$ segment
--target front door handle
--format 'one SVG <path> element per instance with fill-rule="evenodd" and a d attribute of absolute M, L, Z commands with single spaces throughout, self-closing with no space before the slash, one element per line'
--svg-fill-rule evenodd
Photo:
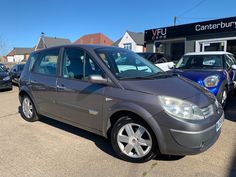
<path fill-rule="evenodd" d="M 33 84 L 37 84 L 39 83 L 35 80 L 31 80 L 30 83 Z"/>

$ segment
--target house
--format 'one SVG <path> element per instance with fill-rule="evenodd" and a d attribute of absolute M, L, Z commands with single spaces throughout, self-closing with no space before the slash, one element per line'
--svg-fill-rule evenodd
<path fill-rule="evenodd" d="M 113 41 L 103 34 L 101 33 L 96 33 L 94 34 L 88 34 L 83 36 L 74 42 L 76 44 L 96 44 L 110 46 L 113 44 Z"/>
<path fill-rule="evenodd" d="M 144 41 L 144 33 L 140 32 L 136 32 L 126 31 L 124 35 L 124 36 L 119 39 L 114 43 L 113 42 L 113 46 L 117 46 L 123 48 L 125 48 L 131 50 L 135 52 L 145 52 Z"/>
<path fill-rule="evenodd" d="M 28 58 L 30 54 L 34 49 L 32 48 L 13 48 L 13 50 L 12 50 L 6 55 L 7 61 L 8 62 L 15 62 L 17 63 L 22 61 L 28 59 Z"/>
<path fill-rule="evenodd" d="M 7 57 L 5 56 L 0 56 L 0 62 L 4 62 L 2 63 L 7 62 Z"/>
<path fill-rule="evenodd" d="M 37 44 L 35 48 L 35 50 L 38 50 L 50 47 L 63 45 L 67 44 L 71 44 L 71 41 L 68 39 L 62 38 L 52 37 L 48 37 L 44 36 L 44 33 L 41 34 L 43 35 L 41 35 Z"/>

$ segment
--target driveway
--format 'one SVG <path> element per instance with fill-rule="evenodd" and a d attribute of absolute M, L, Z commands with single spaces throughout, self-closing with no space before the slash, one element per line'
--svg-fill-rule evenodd
<path fill-rule="evenodd" d="M 145 177 L 152 177 L 157 176 L 166 177 L 170 176 L 181 177 L 186 176 L 190 177 L 203 176 L 209 177 L 236 176 L 236 95 L 232 98 L 226 111 L 226 119 L 223 124 L 221 136 L 214 146 L 207 151 L 198 155 L 181 157 L 158 156 L 156 159 L 143 164 L 135 164 L 126 162 L 121 160 L 116 157 L 108 141 L 101 137 L 74 127 L 46 118 L 34 123 L 29 123 L 23 120 L 18 112 L 19 103 L 18 98 L 18 89 L 16 86 L 13 91 L 5 92 L 0 92 L 0 176 L 3 177 L 68 177 L 88 177 L 92 176 L 107 177 Z"/>

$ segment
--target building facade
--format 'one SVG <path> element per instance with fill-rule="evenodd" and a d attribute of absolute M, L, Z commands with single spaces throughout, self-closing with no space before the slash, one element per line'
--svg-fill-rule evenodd
<path fill-rule="evenodd" d="M 69 39 L 54 37 L 50 37 L 44 36 L 44 34 L 43 32 L 39 39 L 37 45 L 35 46 L 35 50 L 38 50 L 51 47 L 58 46 L 62 45 L 71 44 L 71 41 Z"/>
<path fill-rule="evenodd" d="M 145 52 L 144 41 L 144 33 L 138 32 L 134 32 L 126 31 L 124 35 L 118 40 L 113 44 L 113 46 L 117 46 L 121 48 L 125 48 L 135 52 Z"/>
<path fill-rule="evenodd" d="M 225 51 L 230 52 L 236 55 L 236 17 L 229 17 L 231 18 L 226 18 L 207 21 L 201 22 L 182 25 L 160 28 L 145 30 L 144 34 L 145 34 L 144 38 L 146 46 L 147 52 L 161 52 L 169 56 L 173 60 L 178 60 L 184 53 L 191 52 L 219 51 Z"/>
<path fill-rule="evenodd" d="M 9 52 L 6 56 L 7 62 L 11 62 L 16 63 L 22 62 L 23 60 L 27 60 L 29 56 L 29 54 L 35 49 L 31 48 L 13 48 L 13 50 Z"/>

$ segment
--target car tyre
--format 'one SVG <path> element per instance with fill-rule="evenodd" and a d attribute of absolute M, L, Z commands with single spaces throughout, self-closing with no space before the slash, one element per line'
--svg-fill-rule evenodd
<path fill-rule="evenodd" d="M 25 120 L 29 122 L 34 122 L 40 119 L 39 118 L 39 117 L 36 110 L 34 105 L 31 99 L 28 95 L 24 95 L 21 102 L 21 107 L 20 111 L 22 116 L 24 119 Z"/>
<path fill-rule="evenodd" d="M 228 98 L 228 92 L 226 87 L 224 87 L 221 91 L 220 93 L 219 102 L 222 106 L 224 109 L 226 107 Z"/>
<path fill-rule="evenodd" d="M 112 129 L 111 134 L 111 140 L 112 146 L 117 155 L 123 160 L 135 163 L 142 163 L 150 160 L 154 158 L 155 158 L 159 151 L 158 152 L 158 147 L 156 139 L 154 134 L 150 127 L 143 121 L 140 120 L 134 117 L 126 116 L 125 117 L 121 117 L 115 124 Z"/>

